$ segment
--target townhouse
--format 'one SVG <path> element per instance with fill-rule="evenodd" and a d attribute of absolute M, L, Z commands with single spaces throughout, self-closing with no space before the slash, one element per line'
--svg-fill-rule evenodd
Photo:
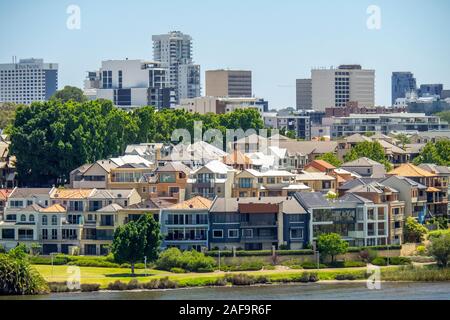
<path fill-rule="evenodd" d="M 442 189 L 445 189 L 445 186 L 447 186 L 447 194 L 450 200 L 450 168 L 445 166 L 441 166 L 434 164 L 422 164 L 418 166 L 427 171 L 436 174 L 439 178 L 440 176 L 440 182 L 436 183 L 438 185 L 442 184 Z M 450 204 L 448 204 L 449 214 L 450 212 Z"/>
<path fill-rule="evenodd" d="M 164 238 L 162 248 L 176 247 L 182 250 L 200 250 L 208 248 L 209 232 L 209 212 L 212 202 L 211 200 L 198 196 L 193 198 L 174 205 L 167 208 L 161 209 L 160 216 L 161 228 L 161 232 Z"/>
<path fill-rule="evenodd" d="M 14 188 L 14 190 L 9 194 L 4 211 L 3 219 L 0 223 L 0 243 L 8 250 L 16 246 L 19 242 L 26 244 L 28 248 L 34 244 L 38 244 L 40 239 L 39 233 L 40 219 L 40 210 L 50 205 L 50 193 L 55 189 L 47 188 L 32 188 L 28 189 L 18 188 Z"/>
<path fill-rule="evenodd" d="M 294 196 L 310 215 L 309 224 L 309 243 L 313 243 L 321 234 L 332 233 L 337 233 L 352 246 L 366 246 L 385 245 L 388 241 L 388 204 L 376 204 L 372 201 L 352 193 L 347 193 L 336 200 L 328 200 L 325 195 L 319 192 L 313 192 L 311 193 L 298 193 Z"/>
<path fill-rule="evenodd" d="M 3 215 L 5 207 L 6 207 L 6 204 L 9 194 L 13 191 L 9 189 L 0 189 L 0 221 L 3 219 Z"/>
<path fill-rule="evenodd" d="M 427 205 L 426 212 L 427 210 L 426 217 L 439 216 L 447 216 L 448 210 L 448 176 L 440 175 L 428 171 L 409 163 L 408 164 L 404 164 L 388 173 L 391 177 L 392 175 L 406 177 L 419 183 L 427 187 L 426 192 Z M 420 216 L 420 220 L 422 220 L 423 216 Z"/>
<path fill-rule="evenodd" d="M 260 172 L 252 169 L 247 169 L 236 174 L 233 186 L 233 197 L 239 198 L 250 197 L 275 197 L 279 196 L 284 197 L 293 195 L 295 192 L 304 191 L 308 191 L 311 189 L 304 184 L 296 182 L 296 175 L 286 171 L 276 170 L 272 170 L 264 172 Z"/>
<path fill-rule="evenodd" d="M 269 250 L 275 247 L 285 246 L 291 249 L 298 249 L 305 248 L 309 239 L 308 220 L 309 216 L 302 206 L 292 197 L 275 197 L 257 198 L 252 197 L 248 198 L 216 198 L 211 206 L 210 212 L 209 249 L 227 249 L 262 250 Z"/>
<path fill-rule="evenodd" d="M 191 170 L 187 166 L 180 162 L 167 162 L 166 164 L 157 168 L 152 175 L 147 176 L 148 190 L 146 189 L 144 193 L 148 193 L 151 198 L 170 198 L 177 201 L 182 201 L 185 199 L 187 186 L 187 182 Z"/>
<path fill-rule="evenodd" d="M 380 178 L 384 177 L 386 173 L 386 170 L 384 165 L 368 158 L 364 157 L 351 161 L 342 164 L 340 168 L 348 171 L 353 172 L 363 177 Z"/>
<path fill-rule="evenodd" d="M 191 172 L 188 180 L 187 189 L 188 198 L 199 196 L 212 200 L 216 197 L 231 197 L 233 182 L 236 170 L 231 167 L 224 164 L 224 163 L 217 160 L 213 160 L 201 167 Z"/>
<path fill-rule="evenodd" d="M 403 243 L 403 229 L 405 221 L 405 202 L 400 200 L 399 199 L 399 192 L 393 188 L 382 184 L 378 182 L 373 182 L 366 185 L 360 185 L 353 188 L 348 191 L 349 193 L 357 195 L 370 200 L 376 204 L 387 204 L 389 225 L 389 234 L 388 243 L 399 245 Z"/>
<path fill-rule="evenodd" d="M 16 159 L 14 156 L 10 155 L 10 142 L 4 134 L 0 139 L 0 188 L 8 188 L 12 189 L 17 186 L 18 183 L 16 175 L 16 169 L 15 165 Z"/>
<path fill-rule="evenodd" d="M 295 180 L 297 184 L 301 184 L 306 186 L 314 192 L 320 192 L 326 194 L 330 192 L 336 193 L 337 185 L 337 181 L 336 177 L 327 174 L 323 172 L 312 172 L 304 171 L 301 173 L 295 175 Z"/>

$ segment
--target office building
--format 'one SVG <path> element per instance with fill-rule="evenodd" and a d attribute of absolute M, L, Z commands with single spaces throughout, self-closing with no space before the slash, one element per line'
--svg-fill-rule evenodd
<path fill-rule="evenodd" d="M 375 104 L 375 71 L 363 69 L 360 65 L 340 65 L 337 69 L 333 68 L 329 69 L 314 69 L 311 71 L 312 79 L 312 106 L 314 110 L 324 111 L 327 107 L 344 107 L 350 101 L 358 102 L 359 105 L 372 108 Z"/>
<path fill-rule="evenodd" d="M 111 100 L 116 105 L 123 108 L 139 107 L 149 105 L 157 107 L 158 109 L 169 108 L 175 104 L 175 89 L 169 87 L 168 74 L 168 69 L 161 66 L 159 62 L 139 60 L 112 60 L 102 61 L 102 68 L 97 72 L 89 72 L 85 84 L 85 94 L 92 99 L 97 99 L 99 98 Z"/>
<path fill-rule="evenodd" d="M 296 82 L 296 106 L 297 110 L 309 110 L 313 109 L 312 102 L 312 79 L 297 79 Z"/>
<path fill-rule="evenodd" d="M 266 111 L 268 108 L 268 102 L 263 99 L 259 98 L 247 97 L 238 97 L 234 98 L 230 97 L 219 97 L 208 96 L 204 97 L 199 97 L 187 99 L 183 99 L 175 108 L 179 109 L 183 109 L 191 113 L 197 113 L 204 114 L 209 113 L 222 114 L 234 111 L 237 109 L 243 109 L 252 108 L 257 110 L 261 113 Z"/>
<path fill-rule="evenodd" d="M 49 100 L 52 95 L 58 90 L 58 64 L 54 63 L 44 63 L 44 59 L 20 59 L 18 63 L 14 57 L 13 63 L 0 64 L 0 102 L 10 102 L 24 104 L 30 104 L 36 101 L 44 101 Z"/>
<path fill-rule="evenodd" d="M 415 80 L 413 73 L 409 72 L 393 72 L 392 75 L 391 81 L 392 93 L 391 91 L 392 99 L 392 104 L 393 106 L 398 98 L 405 98 L 408 93 L 412 92 L 416 92 L 417 88 L 416 78 Z"/>
<path fill-rule="evenodd" d="M 178 104 L 182 99 L 191 98 L 200 96 L 200 66 L 193 63 L 192 46 L 192 40 L 191 36 L 182 33 L 178 31 L 173 31 L 166 34 L 152 36 L 153 44 L 153 52 L 155 61 L 161 62 L 162 66 L 169 69 L 169 77 L 168 75 L 169 86 L 175 89 L 175 99 Z"/>
<path fill-rule="evenodd" d="M 401 131 L 418 132 L 440 130 L 444 130 L 448 129 L 448 123 L 440 120 L 439 116 L 428 116 L 423 113 L 393 113 L 391 114 L 352 114 L 347 117 L 342 117 L 324 118 L 331 127 L 331 136 L 333 139 L 352 135 L 356 133 L 363 134 L 369 132 L 379 132 L 386 135 L 393 131 Z"/>
<path fill-rule="evenodd" d="M 441 96 L 443 89 L 443 84 L 421 84 L 419 90 L 419 96 L 421 97 L 436 96 L 441 97 Z"/>
<path fill-rule="evenodd" d="M 206 92 L 206 96 L 223 97 L 252 97 L 252 72 L 244 70 L 210 70 L 205 73 Z"/>

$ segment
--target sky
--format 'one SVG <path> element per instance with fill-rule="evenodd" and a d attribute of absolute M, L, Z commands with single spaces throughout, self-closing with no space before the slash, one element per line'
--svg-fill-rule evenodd
<path fill-rule="evenodd" d="M 151 35 L 178 30 L 193 36 L 194 62 L 201 65 L 203 89 L 205 70 L 224 68 L 253 70 L 253 94 L 268 100 L 271 108 L 295 107 L 295 78 L 309 78 L 311 68 L 337 66 L 341 64 L 357 64 L 376 71 L 376 105 L 390 105 L 392 71 L 412 71 L 419 83 L 443 83 L 445 88 L 450 89 L 450 0 L 444 0 L 310 0 L 172 0 L 168 1 L 112 0 L 0 0 L 0 63 L 12 62 L 12 55 L 21 58 L 42 58 L 47 62 L 59 63 L 59 87 L 66 85 L 82 86 L 87 70 L 99 70 L 102 60 L 115 59 L 153 59 Z M 66 10 L 72 4 L 80 8 L 80 29 L 69 29 L 66 22 L 70 17 Z M 367 8 L 374 5 L 380 10 L 379 28 L 368 27 L 367 21 L 376 18 Z"/>

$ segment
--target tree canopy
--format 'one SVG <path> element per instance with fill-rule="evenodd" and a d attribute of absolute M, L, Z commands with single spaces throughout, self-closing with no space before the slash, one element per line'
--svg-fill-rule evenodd
<path fill-rule="evenodd" d="M 336 167 L 340 167 L 342 165 L 342 161 L 333 153 L 326 153 L 316 159 L 321 160 L 322 160 L 327 162 L 332 165 Z"/>
<path fill-rule="evenodd" d="M 322 234 L 318 237 L 317 242 L 318 249 L 320 253 L 326 256 L 331 256 L 331 261 L 334 262 L 337 255 L 346 253 L 349 245 L 346 241 L 342 239 L 340 235 L 335 233 L 330 233 L 328 234 Z"/>
<path fill-rule="evenodd" d="M 5 129 L 10 125 L 13 123 L 15 115 L 16 109 L 17 109 L 19 105 L 9 102 L 5 102 L 7 103 L 0 103 L 0 129 Z"/>
<path fill-rule="evenodd" d="M 56 92 L 50 99 L 51 100 L 57 100 L 63 102 L 67 102 L 71 100 L 77 102 L 83 102 L 87 101 L 87 98 L 84 94 L 82 90 L 76 87 L 70 86 L 66 86 L 62 89 L 57 91 Z"/>
<path fill-rule="evenodd" d="M 450 166 L 450 140 L 440 140 L 435 143 L 431 142 L 427 143 L 420 153 L 419 156 L 414 159 L 414 164 L 418 165 L 422 163 L 431 163 L 444 166 Z"/>
<path fill-rule="evenodd" d="M 112 246 L 112 251 L 115 260 L 119 263 L 130 263 L 132 274 L 134 274 L 134 267 L 136 263 L 144 261 L 144 257 L 147 257 L 148 261 L 154 261 L 157 259 L 162 239 L 159 223 L 156 222 L 151 214 L 141 216 L 139 220 L 130 222 L 117 228 L 114 234 L 114 238 Z"/>
<path fill-rule="evenodd" d="M 428 248 L 429 253 L 435 258 L 439 267 L 443 268 L 447 267 L 448 263 L 450 259 L 450 233 L 444 233 L 439 236 L 432 239 L 430 244 Z"/>
<path fill-rule="evenodd" d="M 412 217 L 408 217 L 406 220 L 404 231 L 404 235 L 405 239 L 406 242 L 415 243 L 419 243 L 423 241 L 428 231 L 428 229 L 424 226 L 419 223 L 416 219 Z"/>
<path fill-rule="evenodd" d="M 258 111 L 253 109 L 241 109 L 225 114 L 193 114 L 181 109 L 166 109 L 158 112 L 154 107 L 144 107 L 131 112 L 127 112 L 114 106 L 111 101 L 105 100 L 78 102 L 72 100 L 63 102 L 57 98 L 47 102 L 37 102 L 29 106 L 18 106 L 13 124 L 10 128 L 11 140 L 11 154 L 15 155 L 17 159 L 16 165 L 20 183 L 25 186 L 48 186 L 66 183 L 72 170 L 86 163 L 91 163 L 97 160 L 121 155 L 128 144 L 139 143 L 164 142 L 170 142 L 174 129 L 187 129 L 193 139 L 194 135 L 194 121 L 203 121 L 203 130 L 214 129 L 220 130 L 225 138 L 225 129 L 253 129 L 258 130 L 264 128 L 264 124 Z"/>
<path fill-rule="evenodd" d="M 380 163 L 384 165 L 387 171 L 392 170 L 392 166 L 386 159 L 384 149 L 381 144 L 377 141 L 363 141 L 365 142 L 357 143 L 344 157 L 345 161 L 347 162 L 356 160 L 362 157 L 365 157 Z"/>

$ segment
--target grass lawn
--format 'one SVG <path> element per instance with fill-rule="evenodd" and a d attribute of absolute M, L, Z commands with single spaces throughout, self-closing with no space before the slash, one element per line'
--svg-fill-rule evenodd
<path fill-rule="evenodd" d="M 106 288 L 108 284 L 119 280 L 127 283 L 132 279 L 136 279 L 141 282 L 146 282 L 152 279 L 165 277 L 178 282 L 180 286 L 201 286 L 216 279 L 224 276 L 225 272 L 203 273 L 192 273 L 178 274 L 157 270 L 147 270 L 147 275 L 144 274 L 145 270 L 141 269 L 136 269 L 136 277 L 132 278 L 130 269 L 116 268 L 80 267 L 81 275 L 81 283 L 90 284 L 100 284 L 102 288 Z M 234 272 L 239 274 L 243 273 L 256 276 L 261 275 L 266 276 L 272 281 L 282 281 L 306 272 L 317 272 L 320 280 L 334 280 L 337 274 L 353 274 L 361 278 L 367 268 L 342 268 L 340 269 L 304 270 L 274 270 L 254 271 Z M 34 265 L 33 267 L 49 282 L 65 282 L 75 274 L 69 272 L 70 266 L 62 266 Z M 396 267 L 386 267 L 390 269 Z"/>

